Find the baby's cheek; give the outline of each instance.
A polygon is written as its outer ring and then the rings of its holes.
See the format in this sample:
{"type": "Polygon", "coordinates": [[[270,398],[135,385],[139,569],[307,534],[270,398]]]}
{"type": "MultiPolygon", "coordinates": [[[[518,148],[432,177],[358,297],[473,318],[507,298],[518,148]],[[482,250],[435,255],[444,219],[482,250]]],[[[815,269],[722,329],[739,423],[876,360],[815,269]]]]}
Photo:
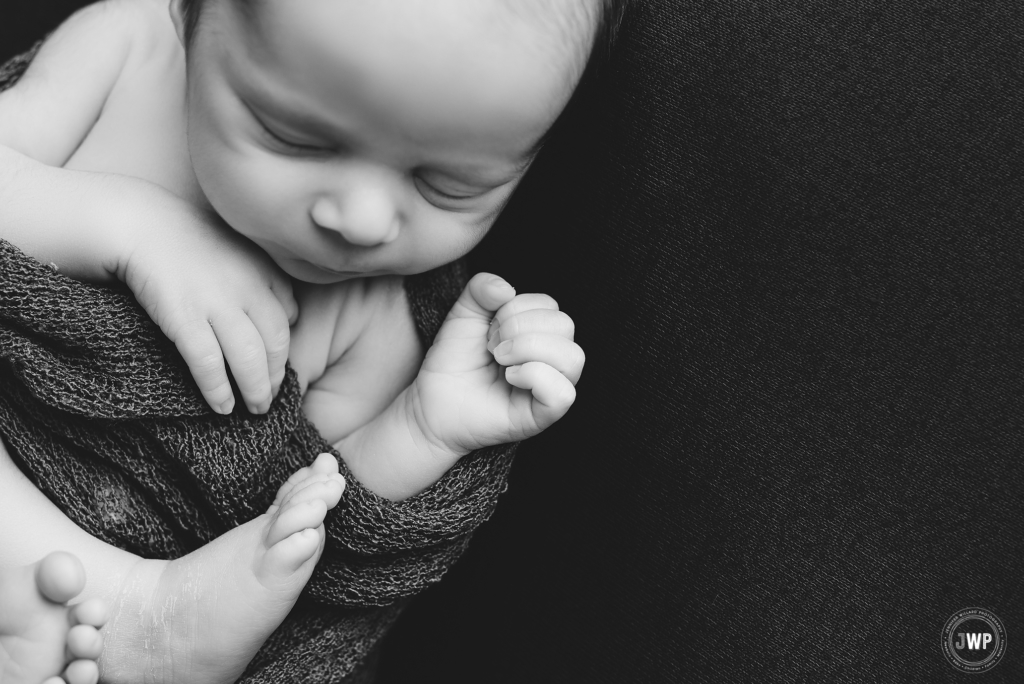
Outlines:
{"type": "Polygon", "coordinates": [[[242,234],[252,237],[271,236],[287,228],[290,200],[287,183],[282,181],[286,176],[274,172],[273,166],[253,155],[238,154],[230,150],[223,150],[221,156],[214,155],[201,183],[213,208],[231,225],[242,234]]]}
{"type": "Polygon", "coordinates": [[[420,273],[456,261],[469,253],[485,236],[492,222],[483,220],[482,216],[478,214],[447,212],[434,213],[410,227],[410,258],[415,264],[414,268],[401,271],[407,273],[420,273]]]}

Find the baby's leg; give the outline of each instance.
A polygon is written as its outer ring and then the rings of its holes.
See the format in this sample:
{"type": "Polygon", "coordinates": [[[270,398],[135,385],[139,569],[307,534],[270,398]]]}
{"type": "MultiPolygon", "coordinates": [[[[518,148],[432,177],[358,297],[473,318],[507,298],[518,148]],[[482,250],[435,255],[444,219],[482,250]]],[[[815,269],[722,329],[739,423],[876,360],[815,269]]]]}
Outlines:
{"type": "Polygon", "coordinates": [[[98,678],[97,660],[102,650],[102,639],[97,631],[106,621],[106,606],[96,598],[69,608],[66,603],[82,592],[85,585],[85,572],[79,559],[67,553],[55,552],[34,565],[0,569],[0,680],[5,684],[63,684],[62,673],[69,684],[95,684],[98,678]]]}
{"type": "Polygon", "coordinates": [[[313,465],[296,473],[281,489],[277,499],[266,514],[221,536],[206,546],[174,562],[143,560],[129,573],[104,631],[106,645],[99,664],[104,683],[183,682],[194,684],[233,682],[238,677],[263,643],[286,617],[308,580],[323,549],[325,538],[323,523],[327,511],[339,502],[344,486],[335,458],[323,453],[313,465]]]}

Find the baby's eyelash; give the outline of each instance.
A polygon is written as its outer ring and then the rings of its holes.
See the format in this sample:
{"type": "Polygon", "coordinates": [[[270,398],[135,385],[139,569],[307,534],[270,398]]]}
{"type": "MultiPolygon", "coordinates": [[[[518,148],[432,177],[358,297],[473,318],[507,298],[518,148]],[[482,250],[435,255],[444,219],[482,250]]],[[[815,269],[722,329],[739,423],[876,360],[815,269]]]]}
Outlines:
{"type": "Polygon", "coordinates": [[[414,176],[416,183],[420,188],[421,194],[426,187],[427,192],[445,201],[456,202],[464,201],[476,198],[483,193],[477,192],[469,194],[452,194],[444,192],[425,180],[419,176],[414,176]]]}
{"type": "Polygon", "coordinates": [[[296,151],[307,152],[324,152],[326,149],[320,146],[297,143],[284,138],[272,129],[261,119],[253,114],[253,117],[257,122],[264,133],[276,143],[296,151]]]}

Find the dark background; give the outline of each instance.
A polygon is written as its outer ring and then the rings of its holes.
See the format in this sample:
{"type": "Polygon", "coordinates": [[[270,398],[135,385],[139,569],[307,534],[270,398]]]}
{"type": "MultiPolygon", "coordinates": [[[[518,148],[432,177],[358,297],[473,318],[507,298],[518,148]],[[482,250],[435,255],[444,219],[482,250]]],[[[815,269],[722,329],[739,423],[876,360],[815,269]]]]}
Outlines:
{"type": "Polygon", "coordinates": [[[92,3],[73,0],[5,0],[0,11],[0,56],[3,61],[30,48],[33,44],[58,26],[61,21],[77,9],[92,3]]]}

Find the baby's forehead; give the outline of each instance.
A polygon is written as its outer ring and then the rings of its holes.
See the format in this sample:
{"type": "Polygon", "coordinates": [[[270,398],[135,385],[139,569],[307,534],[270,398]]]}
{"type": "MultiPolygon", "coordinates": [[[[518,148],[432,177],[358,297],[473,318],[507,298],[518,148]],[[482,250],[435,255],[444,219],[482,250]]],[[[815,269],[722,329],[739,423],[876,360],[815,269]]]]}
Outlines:
{"type": "MultiPolygon", "coordinates": [[[[371,0],[375,2],[387,2],[395,6],[396,13],[402,11],[401,5],[417,5],[417,12],[426,7],[434,13],[477,17],[481,22],[481,31],[485,28],[484,23],[497,24],[515,24],[529,27],[536,36],[532,46],[538,49],[552,49],[572,58],[572,63],[579,68],[572,70],[578,75],[586,61],[600,20],[602,0],[371,0]]],[[[266,26],[260,19],[269,5],[287,5],[294,0],[219,0],[233,3],[241,9],[254,29],[273,31],[273,26],[266,26]]],[[[365,0],[331,0],[344,3],[357,3],[365,0]]],[[[185,0],[189,2],[201,3],[205,0],[185,0]]]]}
{"type": "Polygon", "coordinates": [[[587,60],[600,19],[602,0],[493,0],[505,8],[508,13],[523,21],[531,22],[541,30],[549,32],[556,45],[569,52],[582,64],[587,60]]]}
{"type": "MultiPolygon", "coordinates": [[[[229,86],[284,128],[355,145],[351,138],[387,140],[393,155],[433,159],[451,151],[469,149],[481,156],[525,163],[572,93],[577,69],[571,46],[581,38],[567,39],[566,31],[586,28],[586,17],[554,13],[537,0],[259,0],[248,16],[232,9],[245,0],[210,0],[220,4],[222,24],[200,27],[196,55],[204,60],[204,69],[224,69],[229,86]],[[462,9],[459,17],[444,14],[462,9]]],[[[579,0],[552,0],[552,4],[573,4],[579,0]]]]}

